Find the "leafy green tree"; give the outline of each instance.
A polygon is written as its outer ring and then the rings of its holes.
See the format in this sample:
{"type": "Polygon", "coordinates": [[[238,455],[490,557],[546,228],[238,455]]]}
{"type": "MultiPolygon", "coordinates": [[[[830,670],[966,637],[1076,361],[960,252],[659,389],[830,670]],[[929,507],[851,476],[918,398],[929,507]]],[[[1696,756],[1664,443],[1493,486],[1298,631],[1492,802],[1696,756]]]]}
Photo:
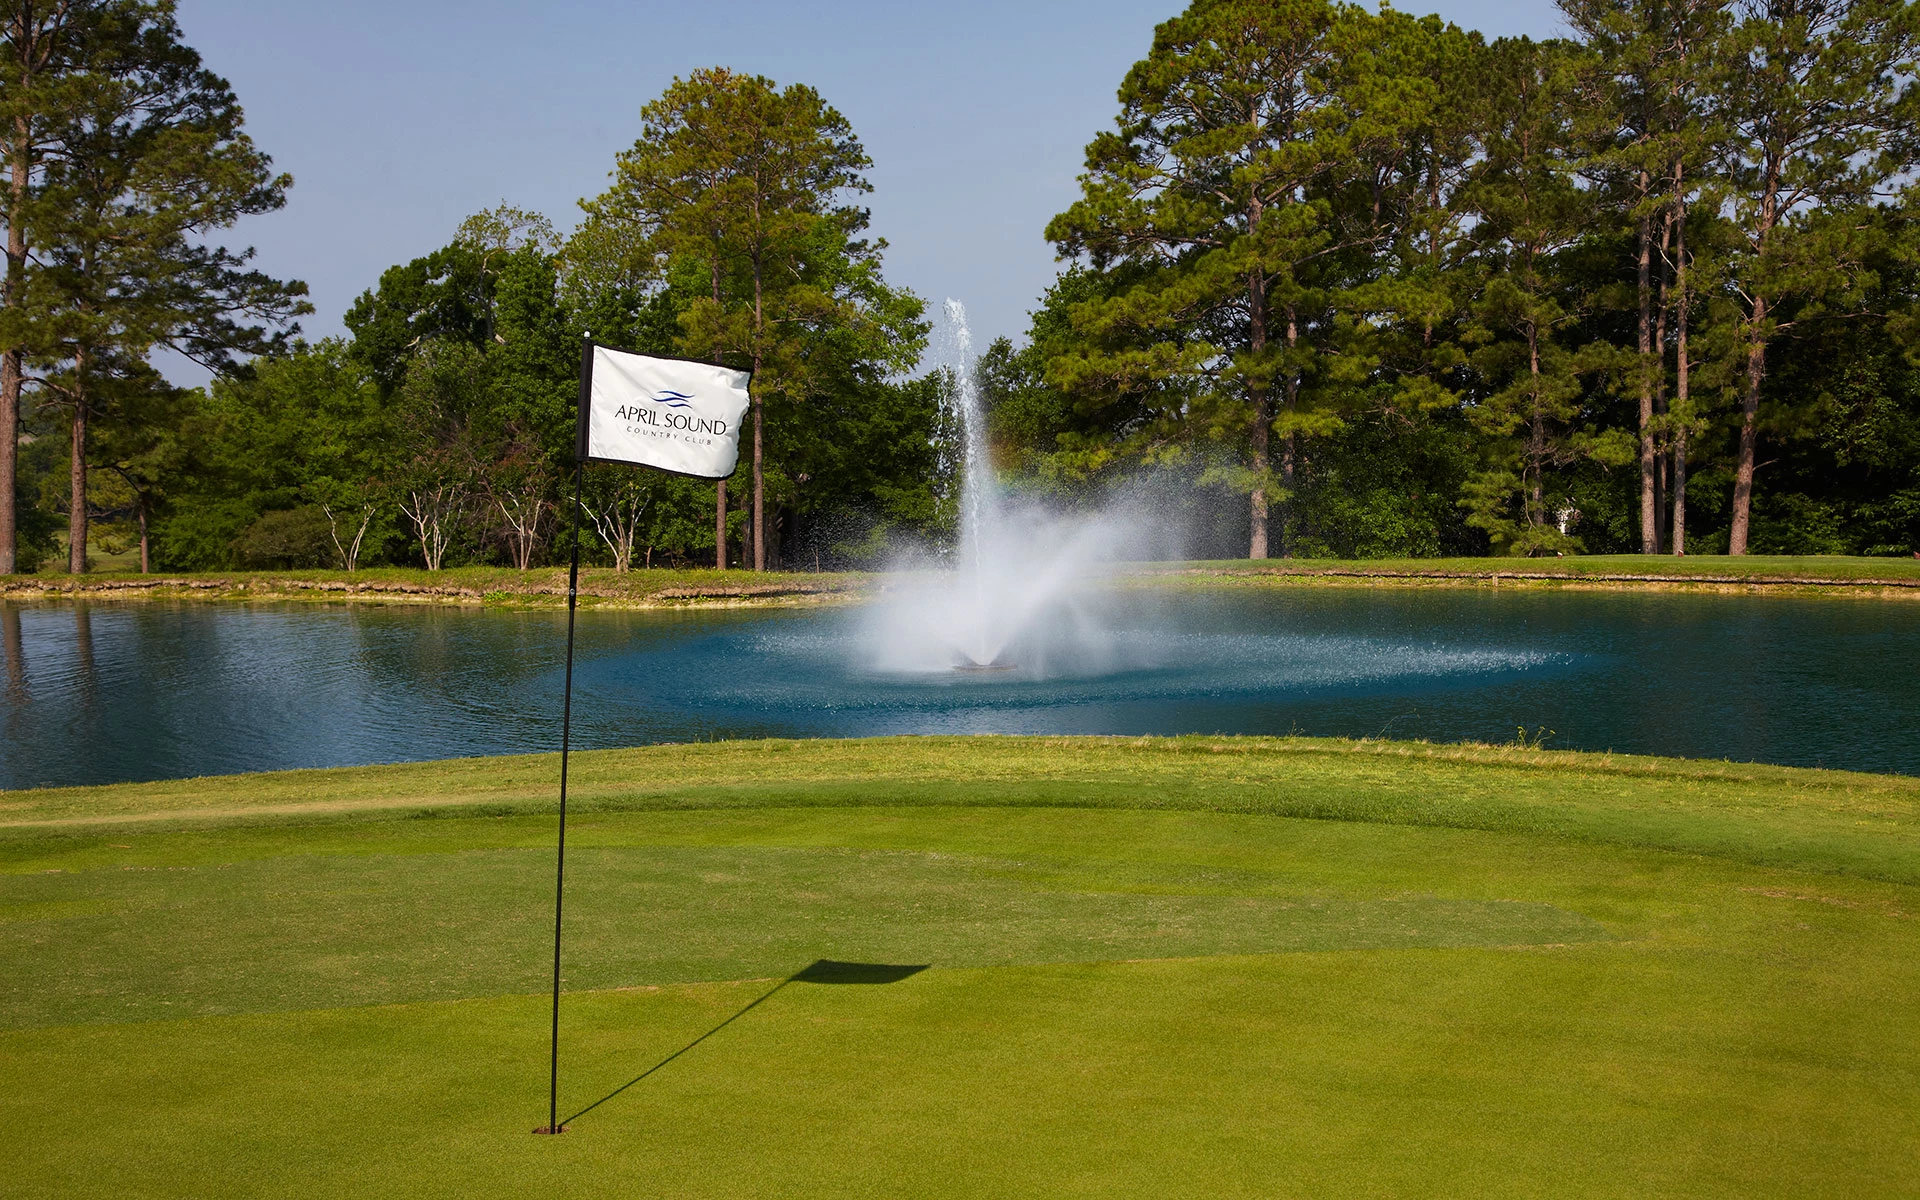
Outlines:
{"type": "Polygon", "coordinates": [[[160,560],[170,566],[204,569],[227,567],[248,557],[239,550],[263,520],[267,531],[250,541],[278,548],[256,558],[278,561],[317,558],[352,570],[366,549],[383,546],[395,530],[401,447],[393,409],[382,398],[377,384],[341,341],[331,339],[314,345],[300,344],[284,356],[258,361],[251,372],[216,379],[209,393],[186,393],[156,403],[155,420],[118,427],[131,432],[164,428],[172,432],[149,443],[120,433],[102,445],[110,468],[122,463],[151,495],[160,560]],[[291,550],[287,538],[295,532],[307,540],[291,550]]]}
{"type": "Polygon", "coordinates": [[[988,416],[989,438],[997,471],[1019,477],[1036,476],[1058,447],[1058,438],[1071,427],[1072,413],[1067,395],[1045,382],[1045,360],[1032,339],[1018,348],[1010,338],[996,338],[976,362],[975,371],[988,416]]]}
{"type": "Polygon", "coordinates": [[[1128,436],[1153,421],[1174,421],[1178,418],[1160,411],[1160,406],[1178,403],[1176,389],[1160,386],[1130,390],[1059,387],[1048,374],[1054,362],[1081,353],[1087,341],[1074,325],[1073,310],[1090,301],[1108,298],[1119,285],[1120,272],[1099,272],[1071,264],[1052,284],[1031,316],[1025,342],[1017,347],[1008,338],[997,339],[978,359],[975,370],[987,416],[989,436],[995,467],[1017,485],[1062,502],[1097,499],[1100,482],[1127,457],[1148,457],[1128,436]]]}
{"type": "Polygon", "coordinates": [[[383,272],[376,288],[363,293],[345,314],[344,322],[352,336],[353,354],[364,363],[385,393],[397,392],[416,354],[430,342],[455,339],[477,348],[484,347],[491,318],[492,291],[484,285],[478,257],[470,246],[457,242],[383,272]]]}
{"type": "Polygon", "coordinates": [[[1476,431],[1458,408],[1382,405],[1352,414],[1341,430],[1315,444],[1314,469],[1297,494],[1300,534],[1295,552],[1305,557],[1362,558],[1481,555],[1487,551],[1488,538],[1470,524],[1457,502],[1476,467],[1476,431]]]}
{"type": "Polygon", "coordinates": [[[832,376],[806,408],[774,406],[769,411],[769,429],[782,452],[777,463],[780,504],[770,518],[769,556],[791,565],[805,564],[878,566],[901,549],[900,538],[921,539],[939,529],[943,515],[937,490],[938,455],[933,436],[940,414],[939,376],[897,381],[865,368],[832,376]]]}
{"type": "Polygon", "coordinates": [[[1872,281],[1857,311],[1843,318],[1808,321],[1770,347],[1766,399],[1774,414],[1769,433],[1773,463],[1769,489],[1755,496],[1749,548],[1758,553],[1822,553],[1909,556],[1920,549],[1920,353],[1916,353],[1910,328],[1920,290],[1920,258],[1915,255],[1912,200],[1875,214],[1877,248],[1865,264],[1872,281]]]}
{"type": "Polygon", "coordinates": [[[476,469],[504,523],[509,552],[517,567],[527,569],[541,543],[543,523],[556,509],[553,498],[573,448],[572,410],[577,392],[578,342],[557,299],[557,272],[553,255],[528,245],[502,259],[496,289],[493,343],[486,352],[490,381],[482,426],[493,444],[476,469]]]}
{"type": "Polygon", "coordinates": [[[343,318],[352,336],[353,349],[388,395],[398,389],[414,356],[424,345],[439,339],[454,339],[484,350],[495,343],[497,288],[514,264],[549,259],[559,250],[559,239],[546,217],[504,204],[466,218],[449,245],[384,271],[376,287],[359,296],[343,318]]]}
{"type": "Polygon", "coordinates": [[[165,510],[174,489],[189,480],[190,448],[183,434],[191,421],[196,393],[169,385],[150,369],[121,381],[122,394],[115,404],[117,419],[102,426],[94,439],[89,458],[95,479],[106,486],[105,507],[118,510],[132,523],[132,541],[138,550],[141,574],[150,573],[153,563],[152,531],[155,518],[165,510]]]}
{"type": "Polygon", "coordinates": [[[232,92],[181,40],[171,0],[54,0],[13,5],[1,12],[0,151],[7,160],[8,271],[0,317],[0,569],[13,560],[15,482],[11,463],[23,384],[35,383],[68,414],[70,568],[85,569],[88,464],[85,450],[89,423],[114,419],[108,402],[116,395],[139,395],[149,351],[163,343],[219,369],[232,367],[233,355],[260,352],[277,344],[280,328],[303,309],[304,286],[278,282],[246,267],[247,256],[218,247],[212,237],[242,216],[279,207],[288,182],[247,139],[232,92]]]}
{"type": "Polygon", "coordinates": [[[572,452],[572,405],[577,386],[578,338],[560,296],[562,262],[559,241],[545,217],[503,205],[466,219],[450,245],[383,273],[379,287],[362,295],[348,314],[354,354],[404,416],[412,461],[402,507],[433,570],[471,534],[494,539],[510,561],[523,569],[531,565],[552,532],[556,487],[572,452]]]}
{"type": "MultiPolygon", "coordinates": [[[[902,370],[914,362],[924,337],[918,300],[884,285],[879,272],[883,243],[860,239],[869,215],[844,197],[872,190],[862,174],[871,163],[847,121],[813,89],[712,67],[675,81],[643,110],[643,135],[617,162],[614,187],[583,207],[598,235],[627,242],[626,261],[649,259],[666,271],[702,276],[706,289],[688,288],[680,315],[684,353],[753,370],[749,555],[756,570],[768,565],[766,410],[770,399],[797,410],[822,395],[839,362],[871,362],[902,370]]],[[[724,548],[725,482],[716,489],[717,543],[724,548]]]]}
{"type": "Polygon", "coordinates": [[[1350,106],[1382,110],[1395,136],[1370,142],[1343,206],[1368,234],[1343,261],[1349,366],[1337,381],[1340,426],[1305,443],[1292,506],[1298,510],[1295,553],[1346,557],[1481,552],[1485,545],[1454,502],[1473,465],[1471,428],[1461,413],[1479,383],[1469,362],[1474,300],[1484,274],[1475,211],[1464,195],[1481,161],[1493,81],[1484,40],[1432,17],[1415,18],[1383,9],[1362,54],[1348,54],[1336,89],[1350,106]]]}
{"type": "Polygon", "coordinates": [[[484,354],[479,348],[451,337],[428,342],[413,359],[394,400],[407,458],[401,469],[400,504],[428,570],[441,570],[447,554],[466,535],[478,489],[474,466],[484,456],[474,449],[476,411],[482,407],[488,382],[484,354]]]}
{"type": "Polygon", "coordinates": [[[664,268],[648,238],[645,229],[629,221],[588,215],[566,240],[555,259],[559,275],[559,302],[582,334],[589,334],[601,343],[639,353],[672,355],[681,351],[679,314],[686,308],[687,298],[666,281],[664,268]]]}

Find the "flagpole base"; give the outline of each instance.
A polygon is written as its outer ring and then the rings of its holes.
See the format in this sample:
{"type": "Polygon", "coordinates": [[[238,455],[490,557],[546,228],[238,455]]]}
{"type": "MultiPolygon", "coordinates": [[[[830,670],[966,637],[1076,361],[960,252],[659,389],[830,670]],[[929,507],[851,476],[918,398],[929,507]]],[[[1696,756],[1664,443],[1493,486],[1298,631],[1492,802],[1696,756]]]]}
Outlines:
{"type": "Polygon", "coordinates": [[[552,1135],[563,1134],[568,1131],[568,1127],[564,1125],[556,1127],[539,1127],[531,1131],[537,1135],[552,1135]]]}

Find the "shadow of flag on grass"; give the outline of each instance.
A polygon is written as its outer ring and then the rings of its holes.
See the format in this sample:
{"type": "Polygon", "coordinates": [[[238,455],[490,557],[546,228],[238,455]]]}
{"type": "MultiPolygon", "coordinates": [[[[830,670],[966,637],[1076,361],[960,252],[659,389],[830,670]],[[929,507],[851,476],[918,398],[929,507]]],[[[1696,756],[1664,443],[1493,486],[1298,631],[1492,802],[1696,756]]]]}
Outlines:
{"type": "Polygon", "coordinates": [[[560,1122],[562,1128],[620,1095],[670,1064],[794,983],[806,983],[828,985],[882,985],[901,981],[928,969],[930,964],[917,965],[846,962],[820,959],[788,977],[712,1028],[611,1092],[560,1122]]]}
{"type": "Polygon", "coordinates": [[[928,964],[908,965],[844,962],[822,959],[815,962],[789,978],[788,982],[803,982],[821,984],[886,984],[903,980],[928,969],[928,964]]]}

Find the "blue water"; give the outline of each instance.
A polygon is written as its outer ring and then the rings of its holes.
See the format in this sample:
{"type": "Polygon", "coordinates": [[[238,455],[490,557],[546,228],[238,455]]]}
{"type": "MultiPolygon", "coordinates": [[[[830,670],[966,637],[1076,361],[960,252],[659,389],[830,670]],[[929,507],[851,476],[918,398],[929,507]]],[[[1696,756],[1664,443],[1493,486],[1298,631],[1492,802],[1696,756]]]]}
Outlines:
{"type": "MultiPolygon", "coordinates": [[[[1284,733],[1510,741],[1519,726],[1553,731],[1547,745],[1920,774],[1920,604],[1835,599],[1445,590],[1297,589],[1190,596],[1138,593],[1112,602],[1113,651],[1095,668],[918,677],[881,674],[869,667],[857,609],[581,614],[575,700],[575,745],[601,747],[733,737],[948,733],[1284,733]]],[[[557,749],[565,614],[423,608],[138,603],[0,605],[0,787],[90,783],[557,749]]]]}

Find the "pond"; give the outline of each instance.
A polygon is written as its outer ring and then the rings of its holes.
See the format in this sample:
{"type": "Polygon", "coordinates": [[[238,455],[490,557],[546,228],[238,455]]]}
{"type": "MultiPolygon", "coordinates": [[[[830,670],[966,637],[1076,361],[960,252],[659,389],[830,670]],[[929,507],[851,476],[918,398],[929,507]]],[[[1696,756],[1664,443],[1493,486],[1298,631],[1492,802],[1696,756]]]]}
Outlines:
{"type": "MultiPolygon", "coordinates": [[[[1106,597],[1100,614],[1111,652],[1004,671],[903,674],[878,670],[866,648],[868,616],[858,608],[580,614],[575,745],[591,748],[740,737],[963,733],[1165,734],[1235,733],[1510,741],[1521,725],[1561,747],[1920,774],[1920,604],[1838,599],[1588,592],[1311,588],[1211,592],[1121,591],[1106,597]]],[[[0,605],[0,787],[79,784],[557,749],[565,613],[438,608],[132,603],[0,605]]]]}

